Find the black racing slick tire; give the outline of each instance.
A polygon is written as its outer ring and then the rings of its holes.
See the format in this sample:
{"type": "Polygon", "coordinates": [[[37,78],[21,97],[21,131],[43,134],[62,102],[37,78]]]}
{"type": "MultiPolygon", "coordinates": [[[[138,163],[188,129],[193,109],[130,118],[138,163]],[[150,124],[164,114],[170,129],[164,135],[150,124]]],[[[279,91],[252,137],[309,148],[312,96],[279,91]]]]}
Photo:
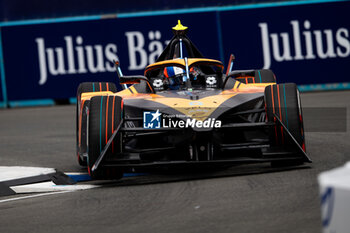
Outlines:
{"type": "Polygon", "coordinates": [[[276,83],[276,79],[275,75],[272,70],[267,69],[264,69],[260,70],[256,70],[255,73],[255,82],[258,83],[276,83]]]}
{"type": "Polygon", "coordinates": [[[78,103],[77,106],[77,117],[77,153],[78,161],[79,165],[83,166],[87,166],[86,156],[84,156],[87,152],[87,123],[90,100],[82,100],[78,108],[78,103]]]}
{"type": "MultiPolygon", "coordinates": [[[[97,96],[91,98],[89,113],[88,136],[88,157],[87,161],[88,171],[90,175],[93,179],[119,179],[123,176],[122,172],[115,168],[105,167],[101,166],[96,170],[92,172],[92,168],[113,133],[118,127],[121,124],[123,116],[123,102],[121,97],[117,96],[97,96]]],[[[122,146],[122,140],[121,133],[118,133],[107,152],[105,159],[111,158],[111,156],[117,156],[121,152],[122,146]]]]}
{"type": "Polygon", "coordinates": [[[305,143],[303,122],[302,111],[299,93],[296,84],[292,83],[285,84],[278,84],[267,86],[265,89],[265,104],[267,119],[268,122],[274,122],[276,125],[270,133],[270,137],[271,143],[277,146],[289,146],[296,143],[290,138],[287,134],[282,126],[278,122],[274,114],[278,117],[292,135],[303,150],[306,151],[305,143]]]}
{"type": "Polygon", "coordinates": [[[114,83],[104,82],[84,82],[79,85],[77,91],[76,115],[76,144],[78,163],[82,166],[86,166],[87,164],[84,158],[83,154],[87,153],[86,137],[87,131],[86,133],[87,121],[87,116],[86,112],[88,111],[89,104],[89,100],[81,102],[81,94],[87,92],[95,92],[106,91],[117,92],[116,86],[114,83]]]}

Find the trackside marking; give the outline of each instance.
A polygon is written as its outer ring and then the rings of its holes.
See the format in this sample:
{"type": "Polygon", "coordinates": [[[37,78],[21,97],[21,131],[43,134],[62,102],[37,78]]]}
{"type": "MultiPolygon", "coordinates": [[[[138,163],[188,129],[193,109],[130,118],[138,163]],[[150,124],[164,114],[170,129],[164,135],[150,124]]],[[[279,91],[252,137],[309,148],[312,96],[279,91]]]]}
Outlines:
{"type": "Polygon", "coordinates": [[[91,179],[90,175],[87,173],[64,173],[68,176],[77,182],[90,181],[91,179]]]}
{"type": "Polygon", "coordinates": [[[29,167],[18,166],[0,166],[0,182],[18,179],[24,178],[37,176],[41,175],[45,175],[49,174],[56,173],[56,170],[52,168],[29,167]]]}
{"type": "Polygon", "coordinates": [[[37,106],[48,106],[55,105],[55,103],[53,99],[42,99],[38,100],[30,100],[12,101],[8,101],[9,108],[10,107],[20,107],[37,106]]]}
{"type": "Polygon", "coordinates": [[[18,194],[23,193],[47,192],[64,191],[72,191],[85,190],[100,187],[99,185],[86,184],[66,185],[57,185],[51,181],[47,182],[45,182],[30,184],[14,186],[10,186],[12,187],[10,188],[18,194]]]}
{"type": "Polygon", "coordinates": [[[146,176],[150,174],[147,173],[124,173],[123,177],[131,177],[142,176],[146,176]]]}
{"type": "MultiPolygon", "coordinates": [[[[51,188],[55,189],[56,187],[56,190],[51,191],[43,193],[26,196],[20,197],[11,198],[0,200],[0,203],[4,203],[8,202],[21,200],[39,197],[58,194],[67,193],[73,192],[81,190],[85,190],[100,187],[102,186],[94,185],[51,185],[54,183],[50,182],[46,182],[46,183],[50,183],[51,188]],[[58,191],[56,191],[60,189],[65,189],[67,190],[58,191]],[[75,186],[79,186],[81,187],[73,188],[73,187],[75,186]]],[[[146,173],[126,173],[125,172],[124,177],[131,177],[149,175],[146,173]]],[[[84,176],[88,176],[88,174],[83,174],[75,175],[75,173],[69,174],[69,173],[65,175],[67,175],[71,177],[71,178],[79,176],[81,177],[84,176]]],[[[13,189],[17,189],[17,191],[21,191],[18,189],[22,188],[23,190],[23,187],[18,186],[14,186],[13,189]]],[[[24,185],[29,187],[31,185],[24,185]]],[[[48,184],[47,187],[49,187],[48,184]]],[[[39,191],[38,189],[37,192],[39,191]]]]}
{"type": "Polygon", "coordinates": [[[0,199],[0,203],[4,203],[7,202],[20,200],[33,198],[38,197],[51,195],[64,193],[73,192],[75,191],[59,191],[57,192],[53,192],[38,194],[27,196],[22,197],[12,198],[1,200],[0,199]]]}
{"type": "MultiPolygon", "coordinates": [[[[90,181],[91,179],[90,175],[87,173],[64,173],[68,176],[77,182],[90,181]]],[[[146,176],[150,174],[146,173],[124,173],[123,177],[129,177],[146,176]]]]}

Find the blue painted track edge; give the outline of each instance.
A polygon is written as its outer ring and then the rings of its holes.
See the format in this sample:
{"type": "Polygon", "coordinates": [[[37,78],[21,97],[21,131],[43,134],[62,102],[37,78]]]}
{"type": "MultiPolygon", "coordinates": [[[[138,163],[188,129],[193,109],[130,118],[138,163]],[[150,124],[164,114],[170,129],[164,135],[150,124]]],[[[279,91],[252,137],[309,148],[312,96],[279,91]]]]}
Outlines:
{"type": "Polygon", "coordinates": [[[69,98],[70,105],[71,104],[76,104],[77,102],[77,101],[76,97],[73,97],[69,98]]]}
{"type": "Polygon", "coordinates": [[[5,107],[7,104],[7,90],[6,86],[5,69],[3,53],[2,38],[2,31],[0,27],[0,68],[1,74],[0,72],[1,79],[2,97],[5,107]]]}
{"type": "Polygon", "coordinates": [[[55,105],[55,101],[52,99],[40,99],[36,100],[27,100],[13,101],[9,101],[8,103],[9,107],[24,107],[41,106],[50,106],[55,105]]]}
{"type": "MultiPolygon", "coordinates": [[[[67,173],[69,174],[65,174],[77,182],[90,181],[91,179],[90,175],[88,173],[80,174],[71,174],[67,173]]],[[[123,177],[132,177],[141,176],[145,176],[150,175],[147,173],[124,173],[123,177]]]]}
{"type": "Polygon", "coordinates": [[[302,92],[321,91],[326,91],[345,90],[350,90],[350,83],[348,82],[346,83],[337,83],[319,84],[300,85],[298,85],[298,88],[301,93],[302,92]]]}

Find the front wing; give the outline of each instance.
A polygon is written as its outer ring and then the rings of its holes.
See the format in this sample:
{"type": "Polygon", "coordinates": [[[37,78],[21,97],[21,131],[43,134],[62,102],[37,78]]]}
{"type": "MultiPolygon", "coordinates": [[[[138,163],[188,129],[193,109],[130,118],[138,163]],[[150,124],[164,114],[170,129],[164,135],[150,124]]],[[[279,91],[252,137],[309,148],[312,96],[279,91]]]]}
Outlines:
{"type": "Polygon", "coordinates": [[[276,123],[270,122],[248,123],[233,123],[222,125],[222,127],[211,131],[201,135],[189,128],[171,128],[145,129],[141,127],[128,128],[124,126],[127,121],[139,121],[143,118],[128,118],[123,120],[116,129],[103,150],[92,169],[93,171],[101,167],[116,167],[125,172],[158,167],[187,166],[204,165],[229,165],[272,162],[283,162],[287,164],[301,164],[305,162],[312,162],[306,153],[301,147],[276,114],[276,123]],[[111,156],[107,156],[111,143],[119,132],[132,138],[146,137],[152,137],[171,133],[180,136],[183,135],[191,135],[190,142],[190,146],[188,150],[179,150],[180,145],[176,145],[172,146],[166,145],[149,146],[148,148],[125,148],[123,152],[111,156]],[[212,140],[217,133],[221,133],[225,131],[236,132],[243,132],[252,131],[257,132],[262,131],[267,132],[277,126],[282,126],[286,133],[286,139],[291,142],[288,147],[272,145],[270,139],[265,139],[233,143],[217,142],[212,140]],[[184,157],[180,156],[170,156],[174,151],[179,154],[184,153],[189,155],[184,157]],[[208,143],[202,142],[209,138],[208,143]],[[199,139],[200,145],[195,146],[199,139]]]}

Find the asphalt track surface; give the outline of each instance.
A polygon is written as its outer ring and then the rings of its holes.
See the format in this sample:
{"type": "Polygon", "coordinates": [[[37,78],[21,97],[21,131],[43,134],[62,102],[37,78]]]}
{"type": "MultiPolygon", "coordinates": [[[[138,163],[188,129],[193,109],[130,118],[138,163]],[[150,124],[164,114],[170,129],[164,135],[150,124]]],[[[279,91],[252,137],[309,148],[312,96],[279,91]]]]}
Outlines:
{"type": "MultiPolygon", "coordinates": [[[[340,166],[350,159],[350,139],[349,128],[350,92],[338,92],[308,93],[302,94],[302,107],[339,107],[347,109],[347,125],[342,132],[306,132],[306,140],[308,153],[314,162],[307,166],[281,171],[271,171],[267,165],[240,167],[231,168],[227,170],[190,174],[154,174],[147,176],[131,177],[115,182],[108,182],[100,188],[52,195],[0,203],[0,232],[212,232],[308,232],[321,232],[321,220],[317,176],[320,172],[340,166]]],[[[76,164],[75,149],[75,106],[57,106],[49,107],[0,110],[0,166],[33,166],[52,167],[65,172],[84,171],[76,164]]],[[[340,123],[336,120],[319,122],[309,118],[304,126],[315,129],[340,123]]],[[[3,196],[0,200],[7,199],[3,196]]]]}

